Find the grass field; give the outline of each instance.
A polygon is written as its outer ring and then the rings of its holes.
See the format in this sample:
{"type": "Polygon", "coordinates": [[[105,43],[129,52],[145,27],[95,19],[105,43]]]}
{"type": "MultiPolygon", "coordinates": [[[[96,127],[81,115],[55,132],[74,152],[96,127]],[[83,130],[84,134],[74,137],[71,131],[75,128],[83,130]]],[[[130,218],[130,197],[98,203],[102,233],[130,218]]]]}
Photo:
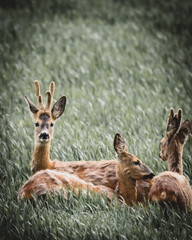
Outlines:
{"type": "MultiPolygon", "coordinates": [[[[180,214],[171,209],[165,215],[159,207],[150,205],[148,208],[119,206],[115,201],[110,205],[98,196],[74,196],[70,194],[67,202],[60,196],[50,198],[45,201],[37,200],[34,206],[26,201],[21,202],[16,199],[20,188],[30,175],[30,163],[34,145],[33,131],[34,127],[24,96],[26,95],[36,104],[34,80],[38,79],[42,87],[42,93],[46,91],[51,81],[56,81],[55,101],[64,95],[68,98],[64,115],[57,121],[51,149],[51,158],[66,161],[112,159],[116,157],[113,147],[113,139],[116,132],[120,133],[127,142],[129,151],[137,156],[157,174],[167,169],[167,165],[159,159],[159,144],[165,129],[170,106],[183,109],[183,118],[191,120],[192,106],[192,47],[191,43],[192,5],[190,1],[145,1],[114,1],[110,0],[78,1],[38,1],[10,0],[0,4],[0,114],[0,133],[1,137],[0,152],[0,239],[148,239],[192,239],[192,211],[187,215],[180,214]]],[[[183,156],[184,172],[192,181],[192,140],[191,135],[185,145],[183,156]]]]}

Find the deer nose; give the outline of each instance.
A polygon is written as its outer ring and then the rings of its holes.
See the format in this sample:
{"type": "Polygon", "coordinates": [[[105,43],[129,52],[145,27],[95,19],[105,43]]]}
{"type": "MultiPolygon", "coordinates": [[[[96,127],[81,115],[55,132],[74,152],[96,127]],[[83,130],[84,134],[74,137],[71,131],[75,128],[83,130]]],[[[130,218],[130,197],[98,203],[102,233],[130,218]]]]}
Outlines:
{"type": "Polygon", "coordinates": [[[154,173],[150,171],[149,174],[145,175],[143,179],[144,179],[148,180],[153,178],[155,175],[154,173]]]}
{"type": "Polygon", "coordinates": [[[153,173],[152,173],[148,175],[148,178],[151,179],[156,175],[153,173]]]}
{"type": "Polygon", "coordinates": [[[49,134],[45,132],[44,132],[40,134],[39,138],[43,140],[48,140],[49,138],[49,134]]]}

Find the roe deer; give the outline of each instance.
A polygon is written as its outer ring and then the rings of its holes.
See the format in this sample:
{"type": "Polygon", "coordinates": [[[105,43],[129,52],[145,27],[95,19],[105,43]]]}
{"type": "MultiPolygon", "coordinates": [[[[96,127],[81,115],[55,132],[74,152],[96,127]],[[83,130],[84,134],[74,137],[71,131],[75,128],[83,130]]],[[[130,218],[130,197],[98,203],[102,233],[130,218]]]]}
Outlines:
{"type": "Polygon", "coordinates": [[[39,108],[38,108],[25,96],[26,99],[28,103],[30,111],[33,113],[33,117],[35,122],[35,146],[33,156],[32,155],[31,168],[32,174],[33,174],[38,171],[44,169],[53,169],[54,167],[54,162],[51,162],[49,158],[50,143],[52,139],[53,135],[54,124],[57,119],[63,114],[65,107],[66,101],[66,97],[64,96],[59,99],[54,105],[52,109],[51,110],[51,105],[53,100],[54,88],[54,82],[51,82],[50,87],[50,91],[46,92],[47,96],[47,102],[46,107],[43,106],[42,97],[40,94],[40,89],[39,82],[35,80],[36,94],[38,101],[39,108]]]}
{"type": "Polygon", "coordinates": [[[45,169],[47,170],[43,170],[39,171],[30,177],[28,180],[19,191],[19,196],[22,200],[23,198],[32,200],[33,198],[33,194],[36,194],[38,196],[45,196],[48,191],[51,194],[64,192],[64,196],[66,199],[67,195],[66,189],[70,189],[69,188],[77,194],[78,194],[80,189],[81,189],[82,193],[86,194],[88,189],[93,192],[98,193],[102,195],[106,195],[109,200],[111,200],[114,194],[114,190],[104,186],[95,186],[91,183],[88,183],[74,175],[70,174],[66,172],[60,172],[56,170],[45,169]]]}
{"type": "MultiPolygon", "coordinates": [[[[42,102],[42,98],[40,94],[40,89],[39,82],[35,80],[36,94],[39,105],[39,109],[26,97],[30,110],[33,114],[35,122],[35,147],[31,163],[31,170],[33,175],[38,171],[45,169],[54,169],[60,171],[64,171],[69,173],[74,174],[84,181],[93,183],[95,185],[100,185],[108,187],[114,190],[116,189],[118,179],[116,173],[117,160],[86,161],[76,161],[66,162],[57,160],[51,161],[49,157],[50,144],[53,134],[53,129],[55,120],[60,117],[63,113],[65,108],[66,100],[65,96],[61,97],[55,104],[50,111],[53,98],[54,90],[54,81],[50,85],[50,91],[46,93],[48,97],[45,109],[42,102]]],[[[151,185],[151,181],[142,181],[138,180],[137,182],[138,202],[144,202],[144,196],[147,200],[148,193],[150,189],[151,185]]]]}
{"type": "Polygon", "coordinates": [[[190,121],[188,120],[184,121],[181,125],[182,114],[182,110],[180,108],[177,113],[178,114],[174,114],[174,110],[170,108],[170,114],[168,117],[167,126],[164,138],[161,141],[161,150],[160,155],[161,159],[168,162],[168,167],[169,171],[165,171],[154,178],[153,184],[150,190],[149,195],[149,201],[158,201],[163,206],[165,202],[182,211],[187,211],[187,207],[190,207],[192,210],[192,190],[189,184],[189,181],[187,177],[183,176],[182,155],[183,151],[183,147],[186,141],[191,130],[190,121]]]}
{"type": "MultiPolygon", "coordinates": [[[[44,170],[38,171],[35,175],[31,176],[24,186],[21,189],[19,193],[21,199],[25,198],[32,199],[35,192],[37,196],[45,195],[47,191],[51,193],[60,192],[64,187],[69,188],[73,190],[78,194],[80,188],[84,194],[88,191],[88,187],[91,191],[102,194],[107,195],[108,199],[111,200],[114,194],[114,190],[108,187],[104,186],[96,186],[91,183],[86,182],[73,174],[70,174],[66,172],[60,172],[56,170],[48,170],[44,170]]],[[[118,177],[118,181],[117,194],[118,198],[123,197],[127,205],[131,206],[133,202],[137,203],[137,199],[136,180],[141,179],[149,179],[153,178],[154,174],[138,159],[133,155],[128,152],[126,144],[122,137],[116,133],[114,141],[114,147],[118,155],[117,173],[118,177]]],[[[64,191],[64,195],[66,198],[66,191],[64,191]]]]}
{"type": "Polygon", "coordinates": [[[118,184],[116,188],[117,193],[120,198],[121,195],[125,201],[127,205],[131,206],[133,202],[137,203],[138,202],[137,195],[136,180],[151,179],[155,176],[154,175],[152,171],[148,168],[135,156],[129,153],[127,147],[126,143],[122,137],[117,133],[114,140],[114,148],[118,155],[117,172],[118,180],[118,184]]]}
{"type": "MultiPolygon", "coordinates": [[[[114,190],[116,189],[118,182],[118,176],[116,173],[116,171],[118,160],[111,160],[89,161],[77,161],[65,162],[61,162],[57,160],[54,160],[55,163],[54,168],[58,170],[59,171],[64,171],[77,176],[87,182],[93,183],[94,185],[98,186],[100,185],[108,187],[114,190]]],[[[142,203],[146,200],[147,202],[148,198],[148,194],[150,190],[153,181],[145,179],[147,180],[137,180],[136,182],[137,194],[137,201],[142,203]]]]}

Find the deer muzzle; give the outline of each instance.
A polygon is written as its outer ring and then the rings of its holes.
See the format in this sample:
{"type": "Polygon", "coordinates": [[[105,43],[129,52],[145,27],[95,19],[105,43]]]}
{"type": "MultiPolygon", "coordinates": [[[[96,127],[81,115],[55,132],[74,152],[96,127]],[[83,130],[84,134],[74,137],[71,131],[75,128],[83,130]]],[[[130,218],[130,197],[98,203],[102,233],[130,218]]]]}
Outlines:
{"type": "Polygon", "coordinates": [[[48,132],[44,131],[45,132],[41,132],[39,136],[40,141],[43,142],[47,142],[49,140],[50,136],[48,132]]]}
{"type": "Polygon", "coordinates": [[[155,174],[151,172],[150,174],[145,176],[145,179],[152,179],[155,175],[155,174]]]}

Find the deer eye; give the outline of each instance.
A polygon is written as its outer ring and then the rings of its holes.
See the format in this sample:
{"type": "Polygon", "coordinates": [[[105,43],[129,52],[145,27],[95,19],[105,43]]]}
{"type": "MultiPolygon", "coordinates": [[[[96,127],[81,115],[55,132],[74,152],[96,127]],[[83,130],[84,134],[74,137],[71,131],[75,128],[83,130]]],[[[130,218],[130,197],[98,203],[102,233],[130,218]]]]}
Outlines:
{"type": "Polygon", "coordinates": [[[52,123],[49,125],[52,127],[55,125],[52,123]]]}
{"type": "Polygon", "coordinates": [[[37,121],[35,124],[36,127],[39,127],[39,123],[37,121]]]}
{"type": "Polygon", "coordinates": [[[137,161],[132,163],[135,165],[139,165],[141,164],[137,161]]]}

